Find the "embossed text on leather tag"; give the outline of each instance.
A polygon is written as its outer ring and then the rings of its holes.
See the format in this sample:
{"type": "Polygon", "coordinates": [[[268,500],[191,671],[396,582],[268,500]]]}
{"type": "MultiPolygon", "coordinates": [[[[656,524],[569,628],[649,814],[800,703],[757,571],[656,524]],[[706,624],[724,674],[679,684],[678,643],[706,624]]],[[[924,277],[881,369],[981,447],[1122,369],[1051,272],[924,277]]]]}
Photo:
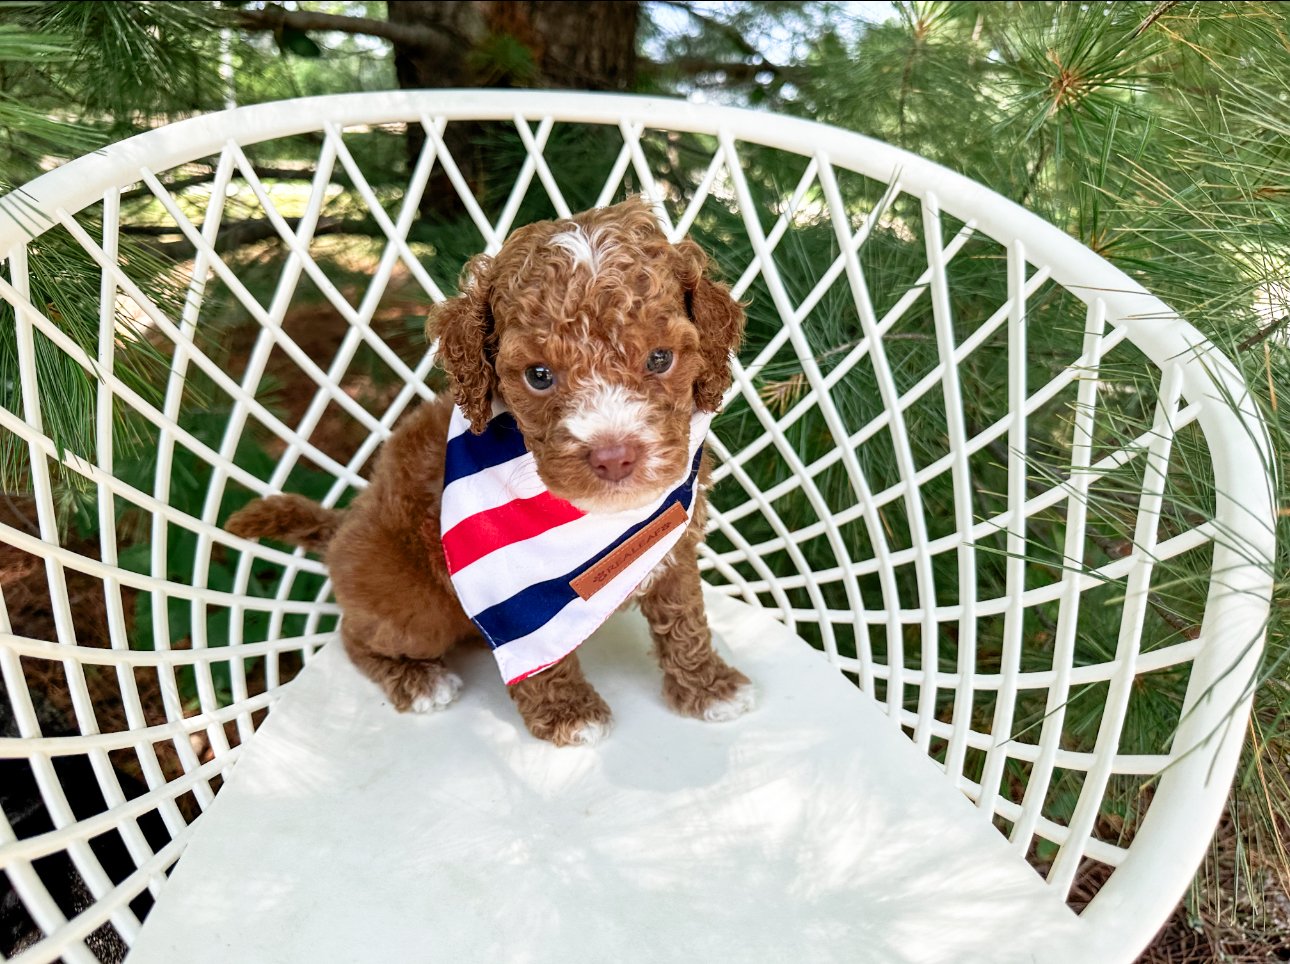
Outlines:
{"type": "Polygon", "coordinates": [[[688,514],[679,501],[671,504],[668,509],[626,541],[598,563],[570,582],[571,586],[584,601],[588,600],[669,533],[688,521],[688,514]]]}

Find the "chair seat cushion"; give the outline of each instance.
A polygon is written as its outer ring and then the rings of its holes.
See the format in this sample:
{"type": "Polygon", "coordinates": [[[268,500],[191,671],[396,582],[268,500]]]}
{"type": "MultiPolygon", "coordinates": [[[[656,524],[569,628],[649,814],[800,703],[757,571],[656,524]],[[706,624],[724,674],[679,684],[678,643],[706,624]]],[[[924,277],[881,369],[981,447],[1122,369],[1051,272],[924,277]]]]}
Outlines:
{"type": "Polygon", "coordinates": [[[351,665],[339,644],[326,645],[289,686],[211,806],[142,929],[132,962],[417,960],[450,962],[761,961],[1055,961],[1096,959],[1093,936],[978,811],[872,702],[800,639],[759,609],[709,591],[709,618],[724,651],[759,687],[759,708],[735,722],[708,723],[677,717],[664,706],[645,624],[637,612],[619,613],[580,650],[587,675],[615,711],[612,732],[594,748],[554,748],[528,735],[482,646],[449,656],[466,685],[457,704],[431,715],[397,714],[351,665]]]}

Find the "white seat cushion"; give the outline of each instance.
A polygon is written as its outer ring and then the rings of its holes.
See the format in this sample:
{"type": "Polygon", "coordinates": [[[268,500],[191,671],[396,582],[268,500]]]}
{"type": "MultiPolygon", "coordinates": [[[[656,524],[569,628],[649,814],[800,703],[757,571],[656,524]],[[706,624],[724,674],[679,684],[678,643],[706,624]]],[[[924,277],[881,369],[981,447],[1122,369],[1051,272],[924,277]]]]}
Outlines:
{"type": "Polygon", "coordinates": [[[556,749],[531,737],[523,727],[487,651],[472,648],[449,659],[466,683],[458,704],[428,715],[397,714],[335,644],[325,647],[286,691],[207,813],[142,931],[131,962],[416,960],[452,962],[759,961],[1086,961],[1097,957],[1091,934],[925,755],[819,654],[758,609],[709,591],[709,618],[725,649],[760,689],[759,708],[734,722],[706,723],[677,717],[665,708],[644,622],[636,612],[619,614],[580,650],[584,668],[616,714],[613,730],[597,747],[556,749]]]}

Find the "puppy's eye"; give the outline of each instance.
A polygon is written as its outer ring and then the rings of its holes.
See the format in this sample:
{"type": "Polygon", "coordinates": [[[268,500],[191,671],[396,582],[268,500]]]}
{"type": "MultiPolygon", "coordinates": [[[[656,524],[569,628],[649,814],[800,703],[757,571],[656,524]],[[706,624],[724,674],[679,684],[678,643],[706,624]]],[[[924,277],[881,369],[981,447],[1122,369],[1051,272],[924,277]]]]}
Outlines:
{"type": "Polygon", "coordinates": [[[672,367],[674,355],[671,350],[659,348],[652,351],[647,358],[646,365],[646,370],[657,375],[665,373],[672,367]]]}
{"type": "Polygon", "coordinates": [[[546,365],[534,365],[525,369],[524,374],[525,380],[532,389],[538,392],[545,392],[552,388],[555,382],[555,375],[546,365]]]}

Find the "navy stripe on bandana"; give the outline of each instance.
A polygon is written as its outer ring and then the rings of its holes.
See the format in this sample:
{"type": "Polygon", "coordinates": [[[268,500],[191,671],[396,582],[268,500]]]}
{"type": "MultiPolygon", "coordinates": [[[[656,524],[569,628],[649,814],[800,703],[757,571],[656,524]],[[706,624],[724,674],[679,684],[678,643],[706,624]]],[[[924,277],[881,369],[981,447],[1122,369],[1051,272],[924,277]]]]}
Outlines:
{"type": "Polygon", "coordinates": [[[449,440],[445,453],[444,486],[464,477],[522,456],[528,451],[525,442],[512,413],[503,412],[491,419],[483,432],[477,435],[468,430],[449,440]]]}
{"type": "Polygon", "coordinates": [[[474,616],[474,620],[494,649],[535,632],[579,596],[570,584],[586,571],[592,568],[621,545],[664,513],[676,501],[688,512],[694,494],[694,488],[703,452],[701,445],[695,453],[689,476],[666,497],[658,509],[647,518],[633,526],[592,558],[567,574],[534,584],[474,616]]]}

